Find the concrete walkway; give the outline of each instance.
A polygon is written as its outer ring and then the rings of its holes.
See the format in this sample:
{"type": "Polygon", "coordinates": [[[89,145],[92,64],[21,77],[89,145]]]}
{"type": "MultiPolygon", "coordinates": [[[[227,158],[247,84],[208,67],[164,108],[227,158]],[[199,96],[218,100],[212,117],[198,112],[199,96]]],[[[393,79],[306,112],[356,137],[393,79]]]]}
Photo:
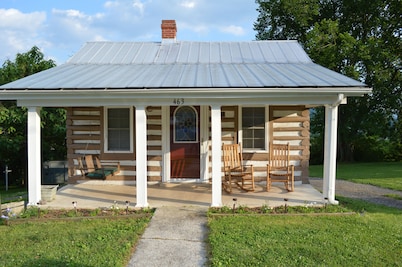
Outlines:
{"type": "Polygon", "coordinates": [[[158,207],[149,225],[142,236],[130,261],[127,267],[161,267],[178,266],[182,267],[207,266],[207,252],[206,248],[207,228],[207,216],[206,218],[207,207],[193,206],[171,207],[158,207]]]}

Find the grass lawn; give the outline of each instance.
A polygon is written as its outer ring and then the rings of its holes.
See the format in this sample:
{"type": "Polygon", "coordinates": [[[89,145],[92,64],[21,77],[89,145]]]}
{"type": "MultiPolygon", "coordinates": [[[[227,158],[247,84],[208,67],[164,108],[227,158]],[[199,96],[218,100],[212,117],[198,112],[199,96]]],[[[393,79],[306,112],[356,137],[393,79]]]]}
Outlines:
{"type": "MultiPolygon", "coordinates": [[[[341,163],[337,164],[337,173],[336,177],[339,179],[348,180],[354,182],[374,185],[395,190],[402,191],[402,162],[381,162],[377,163],[341,163]]],[[[311,165],[310,168],[310,177],[323,177],[323,165],[311,165]]]]}
{"type": "Polygon", "coordinates": [[[9,186],[8,190],[7,192],[4,185],[3,185],[1,186],[0,187],[0,199],[1,203],[5,203],[14,201],[27,200],[27,189],[23,187],[17,186],[9,186]]]}
{"type": "Polygon", "coordinates": [[[121,266],[125,266],[128,262],[133,248],[149,221],[148,218],[120,218],[118,219],[91,219],[60,221],[34,222],[30,222],[15,224],[8,226],[0,226],[0,266],[22,266],[26,267],[33,266],[78,266],[82,267],[97,266],[108,266],[112,267],[121,266]]]}
{"type": "MultiPolygon", "coordinates": [[[[341,204],[357,213],[352,215],[327,215],[313,216],[308,214],[298,215],[251,215],[209,216],[210,232],[208,238],[210,253],[210,262],[212,266],[402,266],[402,210],[372,204],[362,201],[349,199],[337,196],[341,204]]],[[[8,226],[0,226],[0,267],[7,266],[125,266],[135,244],[149,222],[149,218],[137,219],[91,219],[64,221],[30,222],[8,226]]],[[[363,163],[359,164],[338,164],[337,177],[361,183],[369,183],[402,191],[402,163],[363,163]]],[[[310,166],[311,177],[322,177],[322,166],[310,166]]]]}
{"type": "MultiPolygon", "coordinates": [[[[253,215],[209,216],[209,222],[210,231],[209,240],[211,254],[210,261],[212,266],[402,266],[402,210],[336,196],[342,205],[357,212],[353,215],[311,216],[307,214],[303,216],[281,215],[253,215]]],[[[337,178],[362,183],[366,183],[402,191],[402,163],[359,163],[355,164],[338,164],[337,178]]],[[[322,177],[322,166],[310,166],[310,177],[322,177]]]]}
{"type": "Polygon", "coordinates": [[[332,216],[295,216],[283,215],[267,216],[255,215],[243,216],[239,215],[210,217],[209,222],[210,231],[209,240],[211,251],[210,261],[212,266],[402,266],[402,210],[388,208],[364,202],[337,197],[346,206],[357,211],[364,210],[364,214],[332,216]]]}

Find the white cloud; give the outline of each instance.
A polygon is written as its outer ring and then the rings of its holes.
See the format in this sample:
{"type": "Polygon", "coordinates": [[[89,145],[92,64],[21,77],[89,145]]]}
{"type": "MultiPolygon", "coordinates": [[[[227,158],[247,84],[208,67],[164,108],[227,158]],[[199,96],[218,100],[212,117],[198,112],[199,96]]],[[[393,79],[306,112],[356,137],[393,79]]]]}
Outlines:
{"type": "Polygon", "coordinates": [[[17,30],[23,30],[27,32],[36,30],[41,27],[46,19],[46,12],[41,12],[23,13],[18,10],[14,9],[0,9],[0,29],[17,30]]]}
{"type": "Polygon", "coordinates": [[[71,10],[65,10],[53,9],[51,15],[49,28],[51,29],[52,35],[48,37],[51,38],[54,43],[60,42],[65,44],[78,41],[83,41],[86,37],[88,41],[93,40],[91,39],[98,34],[92,30],[92,25],[93,21],[98,19],[99,15],[93,16],[87,15],[77,10],[69,9],[71,10]]]}
{"type": "Polygon", "coordinates": [[[133,7],[139,10],[141,15],[142,13],[143,15],[145,6],[141,1],[135,0],[137,1],[134,1],[132,5],[133,5],[133,7]]]}
{"type": "Polygon", "coordinates": [[[240,26],[231,25],[229,26],[220,27],[220,30],[225,33],[231,34],[237,36],[241,36],[245,34],[245,30],[240,26]]]}
{"type": "Polygon", "coordinates": [[[123,18],[127,19],[128,18],[133,15],[136,17],[142,17],[147,3],[146,1],[136,0],[112,0],[114,1],[109,1],[104,4],[106,14],[112,15],[110,14],[116,15],[115,19],[119,20],[123,18]]]}
{"type": "Polygon", "coordinates": [[[203,23],[188,23],[184,21],[177,21],[178,33],[179,35],[181,31],[190,31],[195,33],[199,35],[206,35],[211,29],[211,27],[210,26],[203,23]]]}
{"type": "Polygon", "coordinates": [[[180,6],[191,9],[195,7],[196,5],[195,1],[183,1],[180,5],[180,6]]]}
{"type": "Polygon", "coordinates": [[[46,41],[40,38],[40,32],[45,28],[46,13],[42,12],[22,13],[21,11],[14,9],[0,9],[0,32],[1,30],[0,39],[0,63],[7,59],[13,60],[16,54],[22,51],[28,51],[33,45],[40,46],[48,45],[46,41]]]}
{"type": "Polygon", "coordinates": [[[84,19],[88,17],[83,13],[78,10],[71,9],[67,10],[63,10],[53,9],[52,12],[54,14],[60,14],[64,16],[73,18],[84,19]]]}

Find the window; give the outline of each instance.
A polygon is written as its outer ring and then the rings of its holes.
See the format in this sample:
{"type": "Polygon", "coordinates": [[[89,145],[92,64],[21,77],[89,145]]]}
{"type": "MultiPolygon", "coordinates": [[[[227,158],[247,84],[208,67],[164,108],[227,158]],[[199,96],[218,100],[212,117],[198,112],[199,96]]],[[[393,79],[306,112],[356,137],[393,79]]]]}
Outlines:
{"type": "Polygon", "coordinates": [[[242,110],[241,126],[242,132],[242,142],[243,148],[248,149],[265,150],[265,138],[266,134],[265,119],[265,107],[243,107],[242,110]]]}
{"type": "Polygon", "coordinates": [[[174,142],[198,142],[198,135],[197,137],[198,130],[197,113],[195,109],[191,107],[187,106],[183,106],[176,109],[174,116],[174,142]]]}
{"type": "Polygon", "coordinates": [[[106,131],[107,135],[105,139],[105,150],[109,152],[132,152],[132,139],[133,141],[132,126],[132,108],[108,108],[106,111],[106,131]]]}

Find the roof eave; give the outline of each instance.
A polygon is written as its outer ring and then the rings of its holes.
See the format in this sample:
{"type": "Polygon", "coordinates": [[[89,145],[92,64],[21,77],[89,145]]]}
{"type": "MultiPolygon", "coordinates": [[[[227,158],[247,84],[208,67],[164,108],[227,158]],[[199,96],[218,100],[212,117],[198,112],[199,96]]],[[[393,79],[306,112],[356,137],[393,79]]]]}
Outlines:
{"type": "Polygon", "coordinates": [[[209,94],[214,93],[226,93],[230,92],[232,94],[269,93],[290,94],[294,93],[299,94],[299,93],[326,94],[341,93],[347,96],[359,96],[373,92],[371,87],[365,86],[336,86],[330,87],[308,86],[303,87],[212,87],[199,87],[187,88],[189,87],[173,88],[166,87],[160,88],[148,88],[144,87],[140,88],[48,88],[44,89],[40,88],[25,88],[17,89],[13,88],[0,90],[0,99],[5,95],[14,95],[24,97],[28,97],[42,94],[47,95],[61,95],[82,93],[86,94],[97,95],[101,92],[105,94],[152,94],[179,93],[184,94],[205,93],[209,94]]]}
{"type": "Polygon", "coordinates": [[[341,94],[344,97],[358,97],[371,92],[371,88],[365,87],[349,87],[325,88],[308,87],[304,88],[166,88],[152,89],[148,88],[138,89],[133,88],[131,89],[112,88],[104,89],[66,89],[44,90],[6,90],[0,91],[0,99],[5,100],[17,100],[18,106],[100,106],[123,105],[134,105],[138,104],[153,105],[174,105],[174,100],[179,98],[185,100],[185,104],[192,105],[208,105],[212,103],[217,103],[222,105],[235,104],[296,104],[311,105],[332,104],[341,94]]]}

